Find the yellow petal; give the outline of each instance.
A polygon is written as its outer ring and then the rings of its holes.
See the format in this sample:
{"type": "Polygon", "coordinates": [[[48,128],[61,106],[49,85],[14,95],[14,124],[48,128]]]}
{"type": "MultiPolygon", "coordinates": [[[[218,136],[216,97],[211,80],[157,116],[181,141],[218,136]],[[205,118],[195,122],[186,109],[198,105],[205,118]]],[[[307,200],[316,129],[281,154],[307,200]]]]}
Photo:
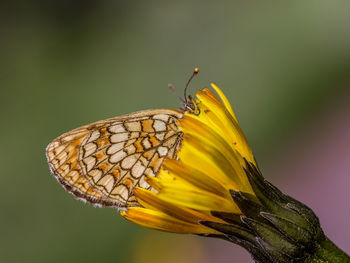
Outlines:
{"type": "Polygon", "coordinates": [[[201,122],[191,116],[186,116],[185,118],[179,121],[179,126],[185,134],[190,134],[195,137],[202,141],[206,145],[210,145],[218,149],[236,168],[235,170],[240,169],[245,163],[242,157],[239,152],[237,152],[235,148],[235,144],[226,139],[221,135],[220,131],[216,131],[209,126],[205,125],[201,122]]]}
{"type": "Polygon", "coordinates": [[[173,187],[162,188],[162,191],[158,193],[158,197],[163,200],[178,205],[198,210],[208,211],[212,211],[214,210],[218,211],[236,213],[240,213],[240,211],[236,204],[233,201],[205,191],[198,191],[194,189],[184,189],[173,187]]]}
{"type": "Polygon", "coordinates": [[[229,101],[226,96],[218,86],[213,82],[212,81],[211,86],[216,92],[217,92],[226,108],[230,113],[235,120],[237,122],[238,122],[233,109],[229,101]]]}
{"type": "Polygon", "coordinates": [[[135,188],[134,193],[142,206],[149,209],[156,210],[160,211],[166,214],[179,220],[186,221],[184,222],[196,224],[201,220],[208,220],[220,222],[222,221],[215,218],[188,208],[175,205],[169,202],[167,202],[159,198],[156,194],[142,188],[135,188]]]}
{"type": "Polygon", "coordinates": [[[196,117],[201,120],[214,129],[217,129],[219,134],[223,137],[228,139],[234,145],[238,152],[249,161],[255,163],[255,161],[251,150],[246,138],[240,128],[237,121],[235,120],[231,114],[221,102],[219,103],[211,97],[213,96],[211,91],[207,89],[202,90],[204,91],[198,91],[196,94],[200,102],[198,106],[201,112],[203,113],[196,117]]]}
{"type": "Polygon", "coordinates": [[[146,177],[146,182],[148,183],[159,192],[160,191],[166,187],[187,188],[193,188],[193,185],[179,177],[175,174],[173,173],[169,173],[169,172],[162,169],[163,170],[160,170],[157,177],[149,176],[146,177]]]}
{"type": "Polygon", "coordinates": [[[181,162],[171,159],[167,159],[163,164],[164,169],[168,170],[171,173],[175,174],[179,177],[186,181],[194,187],[198,189],[202,189],[204,190],[223,197],[229,197],[229,191],[223,186],[214,179],[208,176],[204,173],[197,169],[185,164],[185,163],[181,162]]]}
{"type": "Polygon", "coordinates": [[[216,180],[225,185],[231,189],[242,190],[242,191],[251,192],[250,186],[243,169],[238,163],[232,163],[220,152],[218,148],[212,146],[204,143],[199,139],[194,136],[187,134],[183,140],[183,147],[178,154],[179,157],[182,161],[190,166],[194,166],[204,173],[214,176],[216,180]]]}
{"type": "Polygon", "coordinates": [[[165,214],[165,213],[155,210],[138,207],[132,207],[125,211],[121,211],[120,214],[125,218],[130,221],[142,226],[163,231],[169,232],[189,234],[219,234],[218,232],[209,228],[203,226],[199,224],[191,224],[174,218],[165,214]]]}

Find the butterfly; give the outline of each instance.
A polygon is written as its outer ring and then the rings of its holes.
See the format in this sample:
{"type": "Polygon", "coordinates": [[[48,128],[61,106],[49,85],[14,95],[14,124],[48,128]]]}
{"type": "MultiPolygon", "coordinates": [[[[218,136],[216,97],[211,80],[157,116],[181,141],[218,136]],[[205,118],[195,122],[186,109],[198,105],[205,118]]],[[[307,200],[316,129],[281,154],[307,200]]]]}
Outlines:
{"type": "Polygon", "coordinates": [[[184,108],[180,111],[167,109],[158,109],[141,111],[108,119],[83,126],[63,134],[51,142],[46,149],[46,156],[52,173],[61,185],[78,199],[99,206],[105,206],[116,207],[120,209],[139,205],[133,193],[135,186],[150,190],[154,190],[145,180],[145,176],[157,176],[163,162],[167,158],[177,159],[176,153],[180,150],[183,135],[176,122],[183,117],[184,112],[191,112],[196,113],[196,103],[190,96],[186,100],[186,90],[190,81],[198,71],[197,67],[186,85],[185,92],[184,108]]]}

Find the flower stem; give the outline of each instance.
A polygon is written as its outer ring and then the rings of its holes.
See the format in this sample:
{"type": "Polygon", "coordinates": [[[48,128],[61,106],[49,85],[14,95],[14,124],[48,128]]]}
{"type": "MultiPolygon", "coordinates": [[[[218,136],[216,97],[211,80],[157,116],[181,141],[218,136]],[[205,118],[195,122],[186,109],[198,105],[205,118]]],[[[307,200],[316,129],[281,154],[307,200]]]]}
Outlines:
{"type": "Polygon", "coordinates": [[[322,242],[318,244],[315,253],[306,260],[305,263],[321,263],[325,262],[340,263],[345,263],[350,262],[350,257],[344,252],[340,249],[331,241],[327,238],[325,238],[322,242]]]}

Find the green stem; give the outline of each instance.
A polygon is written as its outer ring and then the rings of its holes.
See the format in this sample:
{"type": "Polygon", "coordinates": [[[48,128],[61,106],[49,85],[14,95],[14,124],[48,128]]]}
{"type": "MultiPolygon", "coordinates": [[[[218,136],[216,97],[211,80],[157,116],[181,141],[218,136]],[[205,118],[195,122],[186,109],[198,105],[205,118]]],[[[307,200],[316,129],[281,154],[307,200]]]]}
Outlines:
{"type": "Polygon", "coordinates": [[[315,253],[306,260],[305,263],[327,263],[325,262],[334,263],[350,263],[350,257],[340,249],[331,241],[327,238],[325,238],[322,242],[318,244],[318,247],[315,253]]]}

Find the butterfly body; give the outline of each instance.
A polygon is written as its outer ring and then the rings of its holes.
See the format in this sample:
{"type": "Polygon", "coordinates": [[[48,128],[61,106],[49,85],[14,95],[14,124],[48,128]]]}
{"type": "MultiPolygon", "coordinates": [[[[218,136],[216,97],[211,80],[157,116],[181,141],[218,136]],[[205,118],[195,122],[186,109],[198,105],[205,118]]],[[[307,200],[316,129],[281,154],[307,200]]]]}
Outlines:
{"type": "Polygon", "coordinates": [[[51,171],[65,189],[79,199],[97,205],[110,206],[120,208],[139,205],[132,191],[137,186],[152,190],[145,180],[145,176],[156,176],[165,158],[176,158],[176,154],[181,145],[181,139],[183,135],[177,125],[177,120],[183,118],[183,113],[175,110],[161,109],[142,111],[100,121],[75,129],[60,136],[51,142],[46,149],[46,154],[51,171]]]}

